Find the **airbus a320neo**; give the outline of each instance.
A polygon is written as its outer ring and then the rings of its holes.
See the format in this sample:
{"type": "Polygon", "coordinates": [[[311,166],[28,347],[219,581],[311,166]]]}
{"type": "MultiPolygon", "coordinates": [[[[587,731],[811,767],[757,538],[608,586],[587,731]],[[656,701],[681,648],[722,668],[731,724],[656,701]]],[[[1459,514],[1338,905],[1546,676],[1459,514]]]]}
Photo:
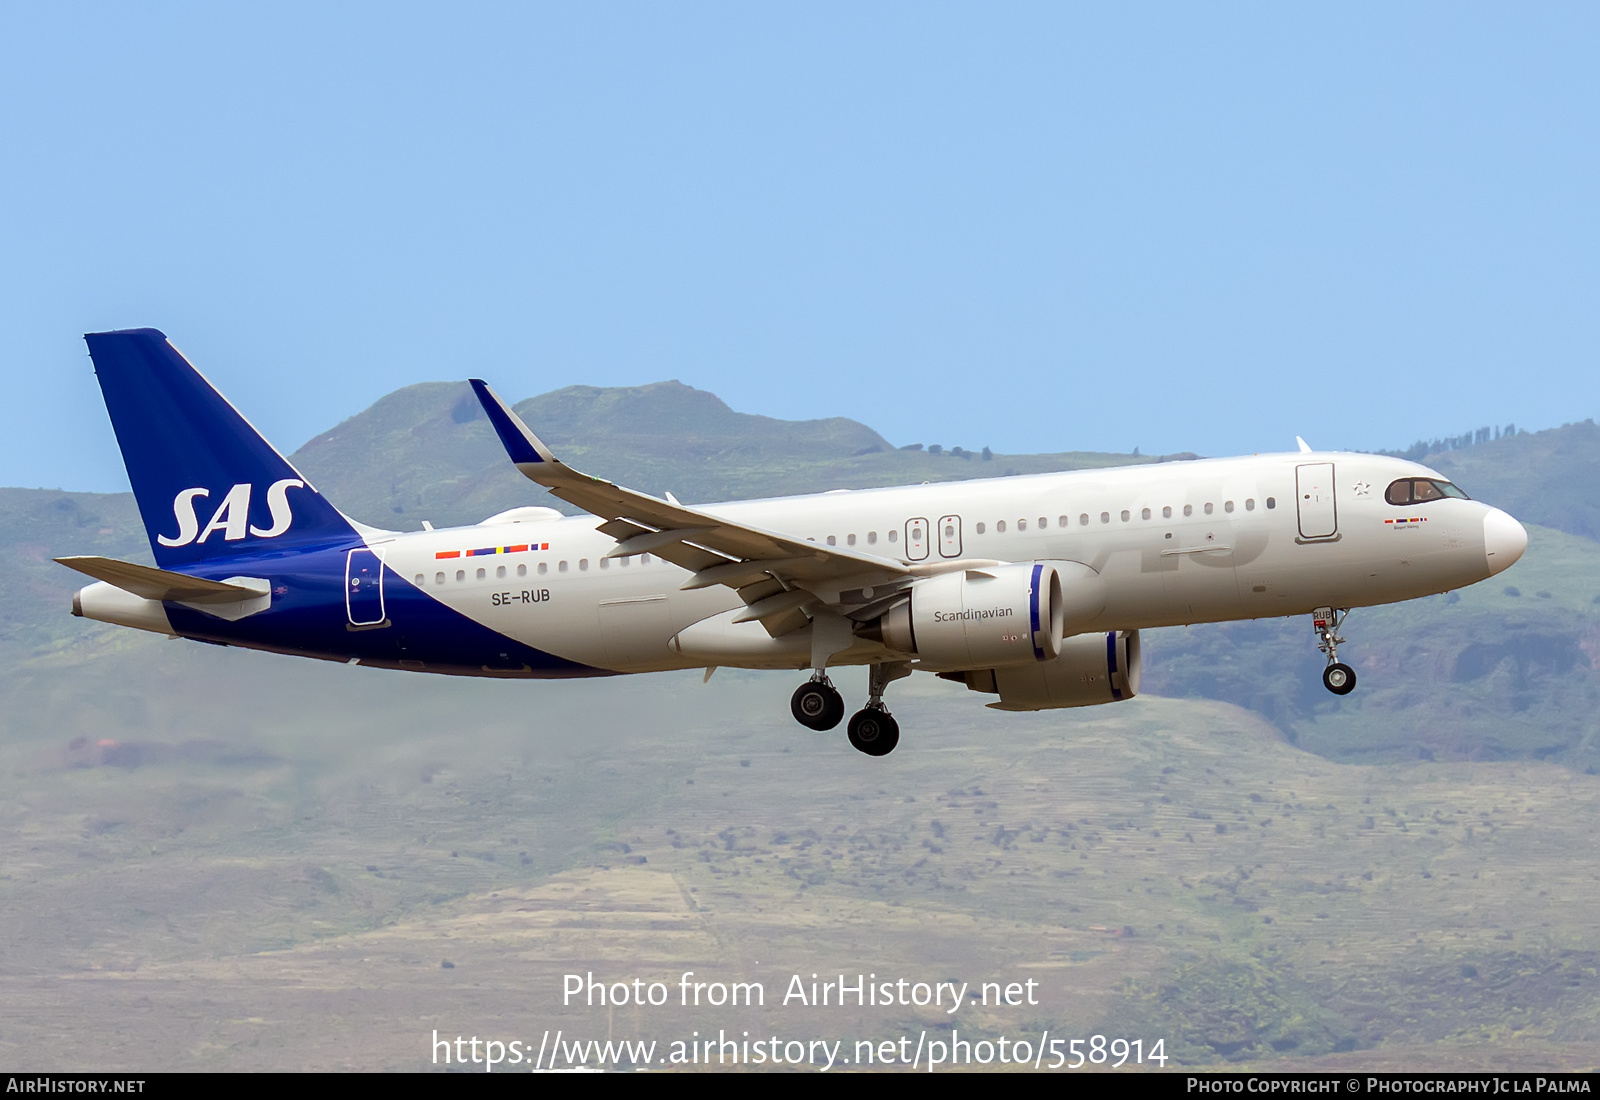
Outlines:
{"type": "Polygon", "coordinates": [[[1347,610],[1458,589],[1507,569],[1527,548],[1526,530],[1507,513],[1473,500],[1434,470],[1392,457],[1311,451],[956,482],[689,506],[624,488],[565,466],[481,380],[470,383],[513,463],[524,475],[588,515],[567,517],[547,507],[515,508],[468,527],[402,533],[377,529],[346,517],[279,453],[154,329],[89,334],[86,339],[159,569],[92,556],[57,559],[97,580],[74,595],[74,614],[169,635],[390,669],[490,677],[557,678],[716,667],[811,670],[792,696],[793,717],[815,731],[836,728],[847,710],[828,670],[865,665],[868,702],[848,720],[849,742],[871,756],[893,751],[900,733],[883,700],[887,684],[920,669],[964,684],[1004,711],[1104,704],[1134,697],[1140,681],[1141,628],[1310,614],[1332,693],[1352,691],[1356,673],[1337,656],[1347,610]]]}

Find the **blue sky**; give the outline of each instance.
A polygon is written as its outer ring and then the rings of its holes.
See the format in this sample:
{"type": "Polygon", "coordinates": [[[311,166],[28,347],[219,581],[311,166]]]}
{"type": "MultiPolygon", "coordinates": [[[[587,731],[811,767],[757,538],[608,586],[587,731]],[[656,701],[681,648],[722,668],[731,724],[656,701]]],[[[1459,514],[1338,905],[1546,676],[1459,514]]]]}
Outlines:
{"type": "Polygon", "coordinates": [[[749,412],[792,418],[851,415],[894,440],[1018,451],[1085,449],[1218,454],[1287,449],[1299,433],[1320,447],[1377,448],[1498,423],[1545,427],[1600,412],[1600,139],[1600,9],[1592,5],[939,5],[919,4],[275,5],[9,5],[0,9],[0,356],[0,484],[110,490],[127,484],[80,337],[85,330],[158,326],[284,451],[407,383],[481,375],[516,399],[570,384],[629,385],[676,377],[749,412]]]}

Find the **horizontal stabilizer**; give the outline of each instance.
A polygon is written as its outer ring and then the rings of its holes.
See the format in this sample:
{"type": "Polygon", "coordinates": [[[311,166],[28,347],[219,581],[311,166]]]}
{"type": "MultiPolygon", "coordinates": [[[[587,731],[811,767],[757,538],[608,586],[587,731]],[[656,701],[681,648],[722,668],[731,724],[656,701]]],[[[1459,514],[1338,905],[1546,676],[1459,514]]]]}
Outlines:
{"type": "Polygon", "coordinates": [[[232,583],[210,580],[98,556],[74,556],[53,559],[61,564],[145,599],[193,604],[230,603],[258,598],[266,594],[265,582],[247,578],[236,578],[232,583]]]}

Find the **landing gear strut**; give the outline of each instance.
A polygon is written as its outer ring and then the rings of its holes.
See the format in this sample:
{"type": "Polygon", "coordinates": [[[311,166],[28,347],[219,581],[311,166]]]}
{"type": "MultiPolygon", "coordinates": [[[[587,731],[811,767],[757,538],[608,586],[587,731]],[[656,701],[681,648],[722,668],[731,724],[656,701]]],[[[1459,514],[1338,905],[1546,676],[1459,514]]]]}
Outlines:
{"type": "Polygon", "coordinates": [[[851,745],[869,756],[884,756],[893,751],[899,742],[899,725],[884,705],[882,697],[888,683],[910,674],[909,662],[890,662],[871,665],[869,669],[869,699],[867,705],[851,717],[847,730],[851,745]]]}
{"type": "Polygon", "coordinates": [[[1319,639],[1318,650],[1326,654],[1328,662],[1322,677],[1325,687],[1336,695],[1347,695],[1356,687],[1356,672],[1348,665],[1338,661],[1337,646],[1347,640],[1337,634],[1350,611],[1323,607],[1313,611],[1313,627],[1319,639]]]}
{"type": "Polygon", "coordinates": [[[819,731],[829,730],[837,726],[843,717],[845,709],[843,698],[822,670],[817,670],[810,681],[800,686],[794,693],[791,700],[791,711],[796,720],[808,728],[819,731]]]}

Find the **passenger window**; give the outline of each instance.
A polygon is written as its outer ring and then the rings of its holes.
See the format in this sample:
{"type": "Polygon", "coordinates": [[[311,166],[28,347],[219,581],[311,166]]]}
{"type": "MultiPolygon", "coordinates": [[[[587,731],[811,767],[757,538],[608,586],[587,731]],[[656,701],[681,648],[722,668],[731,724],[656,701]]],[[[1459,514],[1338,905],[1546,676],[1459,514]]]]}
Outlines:
{"type": "Polygon", "coordinates": [[[997,521],[996,528],[997,533],[1005,533],[1006,529],[1006,525],[1005,521],[997,521]]]}
{"type": "Polygon", "coordinates": [[[869,545],[875,545],[877,541],[877,531],[869,531],[867,537],[867,541],[869,545]]]}
{"type": "Polygon", "coordinates": [[[1274,497],[1268,497],[1266,500],[1266,506],[1269,511],[1275,509],[1276,503],[1274,497]]]}
{"type": "Polygon", "coordinates": [[[418,585],[422,585],[425,581],[425,574],[417,574],[415,577],[415,583],[418,585]]]}
{"type": "Polygon", "coordinates": [[[619,565],[624,568],[628,567],[632,561],[632,557],[624,557],[619,560],[619,565]]]}
{"type": "Polygon", "coordinates": [[[1017,522],[1017,528],[1019,532],[1027,530],[1027,523],[1026,519],[1019,519],[1017,522]]]}
{"type": "Polygon", "coordinates": [[[857,537],[854,533],[847,535],[847,545],[852,546],[856,545],[857,537]]]}
{"type": "Polygon", "coordinates": [[[548,570],[548,563],[544,562],[539,562],[537,568],[538,574],[543,575],[547,574],[548,570]]]}
{"type": "Polygon", "coordinates": [[[1169,505],[1162,508],[1162,515],[1164,519],[1170,519],[1172,516],[1172,509],[1169,505]]]}
{"type": "MultiPolygon", "coordinates": [[[[650,554],[646,553],[641,555],[641,564],[646,565],[650,564],[652,559],[650,554]]],[[[542,573],[546,570],[541,566],[540,571],[542,573]]]]}
{"type": "Polygon", "coordinates": [[[504,565],[497,567],[496,574],[497,578],[505,578],[507,574],[507,569],[504,565]]]}
{"type": "Polygon", "coordinates": [[[1038,527],[1041,529],[1048,529],[1048,521],[1047,517],[1041,517],[1038,518],[1038,527]]]}
{"type": "Polygon", "coordinates": [[[466,578],[465,570],[457,570],[455,576],[456,582],[463,582],[466,578]]]}
{"type": "Polygon", "coordinates": [[[1080,526],[1085,526],[1089,524],[1090,520],[1089,514],[1085,513],[1080,515],[1080,526]]]}
{"type": "Polygon", "coordinates": [[[610,559],[602,557],[598,562],[600,568],[604,570],[609,568],[610,563],[610,559]]]}
{"type": "Polygon", "coordinates": [[[1058,519],[1058,526],[1064,528],[1069,526],[1069,517],[1066,515],[1061,515],[1058,519]]]}
{"type": "Polygon", "coordinates": [[[1255,502],[1253,498],[1247,498],[1245,505],[1246,511],[1253,511],[1255,508],[1255,502]]]}
{"type": "Polygon", "coordinates": [[[891,529],[887,534],[887,540],[891,543],[897,542],[898,530],[891,529]]]}
{"type": "Polygon", "coordinates": [[[982,522],[978,522],[975,527],[976,533],[980,535],[984,534],[986,530],[986,525],[982,522]]]}
{"type": "Polygon", "coordinates": [[[1100,520],[1102,524],[1108,524],[1110,521],[1110,513],[1103,511],[1100,515],[1100,520]]]}
{"type": "Polygon", "coordinates": [[[1193,506],[1186,504],[1183,508],[1183,515],[1186,517],[1190,517],[1193,513],[1193,506]]]}
{"type": "Polygon", "coordinates": [[[579,571],[587,571],[589,566],[588,559],[579,559],[578,565],[579,571]]]}
{"type": "Polygon", "coordinates": [[[568,561],[563,560],[558,563],[558,572],[564,573],[568,571],[568,561]]]}
{"type": "Polygon", "coordinates": [[[446,580],[446,576],[444,572],[437,572],[435,578],[435,584],[444,584],[446,580]]]}
{"type": "Polygon", "coordinates": [[[837,542],[836,537],[832,535],[826,536],[826,544],[829,546],[836,546],[837,542]]]}
{"type": "Polygon", "coordinates": [[[1142,520],[1150,520],[1152,517],[1152,512],[1150,508],[1147,507],[1142,509],[1141,516],[1142,520]]]}
{"type": "Polygon", "coordinates": [[[1225,502],[1224,508],[1226,513],[1231,513],[1236,509],[1233,501],[1230,500],[1225,502]]]}
{"type": "Polygon", "coordinates": [[[1214,510],[1214,504],[1208,501],[1204,506],[1204,512],[1207,516],[1213,514],[1214,510]]]}
{"type": "Polygon", "coordinates": [[[526,564],[519,564],[517,567],[517,577],[525,577],[527,574],[527,568],[526,564]]]}
{"type": "Polygon", "coordinates": [[[478,568],[476,571],[476,579],[481,580],[486,579],[487,575],[486,569],[482,568],[478,568]]]}
{"type": "Polygon", "coordinates": [[[1130,518],[1130,512],[1127,510],[1121,510],[1120,517],[1122,522],[1128,522],[1130,518]]]}

